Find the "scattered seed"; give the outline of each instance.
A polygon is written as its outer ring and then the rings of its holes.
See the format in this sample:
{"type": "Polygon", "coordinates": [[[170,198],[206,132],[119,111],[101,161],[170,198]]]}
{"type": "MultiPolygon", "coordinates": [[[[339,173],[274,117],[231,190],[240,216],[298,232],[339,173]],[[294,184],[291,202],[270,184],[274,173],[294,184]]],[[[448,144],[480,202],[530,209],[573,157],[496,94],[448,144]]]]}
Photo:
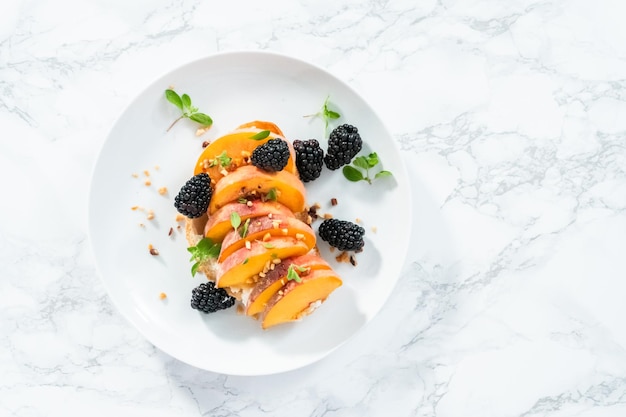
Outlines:
{"type": "Polygon", "coordinates": [[[167,298],[167,294],[163,292],[162,291],[159,295],[159,297],[162,301],[163,300],[167,298]]]}

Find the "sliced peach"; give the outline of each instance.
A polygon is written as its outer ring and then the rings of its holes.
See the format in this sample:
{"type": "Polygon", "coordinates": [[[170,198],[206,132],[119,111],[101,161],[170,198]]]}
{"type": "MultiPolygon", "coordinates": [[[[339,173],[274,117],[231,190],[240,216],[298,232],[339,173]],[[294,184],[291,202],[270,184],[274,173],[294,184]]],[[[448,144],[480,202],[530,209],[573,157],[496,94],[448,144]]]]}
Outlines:
{"type": "Polygon", "coordinates": [[[305,254],[309,249],[304,242],[295,239],[290,237],[275,237],[265,242],[261,241],[256,241],[250,242],[250,247],[244,247],[236,251],[223,261],[217,265],[216,284],[219,287],[226,287],[243,285],[247,285],[253,283],[253,277],[269,267],[274,259],[282,259],[305,254]]]}
{"type": "Polygon", "coordinates": [[[271,201],[264,201],[260,200],[252,200],[248,203],[244,202],[234,202],[226,204],[209,217],[204,229],[205,236],[216,242],[221,242],[228,232],[232,230],[231,219],[230,221],[231,213],[236,212],[244,223],[248,218],[254,218],[268,215],[284,217],[293,217],[293,212],[283,205],[277,202],[271,201]]]}
{"type": "Polygon", "coordinates": [[[261,170],[254,166],[249,165],[241,167],[219,180],[215,186],[209,207],[209,214],[213,214],[219,209],[229,203],[250,195],[265,195],[273,189],[278,202],[286,206],[293,212],[300,212],[304,210],[306,192],[303,184],[297,176],[284,170],[272,173],[261,170]]]}
{"type": "Polygon", "coordinates": [[[342,285],[342,281],[333,270],[313,270],[307,275],[302,276],[300,282],[293,280],[286,283],[279,292],[273,295],[267,303],[262,323],[262,328],[266,329],[279,324],[297,320],[308,314],[316,307],[316,303],[322,303],[337,288],[342,285]]]}
{"type": "Polygon", "coordinates": [[[279,138],[284,140],[288,145],[290,152],[290,157],[284,170],[293,174],[297,174],[297,169],[295,165],[295,151],[290,141],[286,140],[282,135],[271,134],[267,137],[259,140],[251,139],[251,137],[263,130],[260,129],[250,128],[227,134],[216,139],[207,146],[200,155],[196,163],[194,170],[194,175],[204,172],[208,174],[213,182],[216,182],[224,176],[224,171],[229,172],[233,171],[239,167],[250,164],[250,157],[254,149],[273,138],[279,138]],[[231,159],[226,166],[222,166],[219,157],[224,155],[231,159]]]}
{"type": "Polygon", "coordinates": [[[246,314],[252,316],[262,312],[265,308],[268,302],[288,281],[287,277],[289,268],[292,264],[298,276],[303,276],[309,273],[313,270],[325,269],[330,270],[330,265],[323,260],[320,256],[314,253],[308,253],[301,256],[285,259],[280,263],[275,265],[274,269],[269,271],[264,277],[260,278],[253,288],[248,298],[246,305],[246,314]]]}
{"type": "Polygon", "coordinates": [[[253,218],[247,227],[246,233],[244,237],[240,235],[244,230],[241,225],[237,231],[232,228],[230,232],[225,236],[221,246],[221,250],[218,261],[222,261],[235,251],[243,247],[246,241],[264,240],[274,236],[290,236],[302,241],[311,249],[315,246],[316,240],[315,234],[311,227],[305,223],[297,219],[292,214],[286,217],[282,216],[269,215],[253,218]]]}

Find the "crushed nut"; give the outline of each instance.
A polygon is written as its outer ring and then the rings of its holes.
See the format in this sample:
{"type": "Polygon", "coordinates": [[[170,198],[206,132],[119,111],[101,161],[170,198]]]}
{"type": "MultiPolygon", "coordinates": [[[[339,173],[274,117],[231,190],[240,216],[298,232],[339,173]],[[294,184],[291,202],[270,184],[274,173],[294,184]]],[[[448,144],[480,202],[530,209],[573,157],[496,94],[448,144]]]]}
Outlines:
{"type": "Polygon", "coordinates": [[[329,219],[333,218],[332,214],[328,213],[325,213],[323,216],[324,219],[329,219]]]}
{"type": "Polygon", "coordinates": [[[332,206],[336,206],[338,203],[337,199],[335,198],[331,198],[331,204],[332,206]]]}
{"type": "Polygon", "coordinates": [[[304,236],[305,238],[304,234],[300,233],[297,233],[296,235],[296,239],[301,241],[304,240],[304,236]]]}
{"type": "Polygon", "coordinates": [[[170,227],[168,234],[168,236],[171,236],[173,233],[173,229],[174,231],[173,227],[170,227]]]}
{"type": "Polygon", "coordinates": [[[247,200],[246,204],[248,207],[252,207],[253,206],[253,202],[251,200],[247,200]]]}
{"type": "Polygon", "coordinates": [[[251,250],[251,246],[250,241],[246,240],[245,243],[245,245],[246,249],[251,250]]]}
{"type": "Polygon", "coordinates": [[[150,176],[150,172],[148,170],[144,170],[143,172],[146,177],[149,177],[150,176]]]}
{"type": "Polygon", "coordinates": [[[265,242],[269,241],[271,238],[271,236],[269,232],[268,232],[263,236],[262,240],[265,242]]]}
{"type": "Polygon", "coordinates": [[[138,178],[138,174],[137,173],[133,173],[130,175],[134,178],[138,178]]]}
{"type": "Polygon", "coordinates": [[[149,180],[147,180],[143,183],[147,186],[150,186],[151,185],[151,181],[149,180]]]}
{"type": "Polygon", "coordinates": [[[352,265],[354,266],[358,265],[357,264],[355,257],[352,255],[351,254],[349,260],[352,265]]]}
{"type": "Polygon", "coordinates": [[[180,222],[185,220],[185,216],[179,213],[178,213],[175,218],[176,223],[177,222],[180,222]]]}
{"type": "Polygon", "coordinates": [[[272,259],[272,263],[274,264],[278,264],[281,263],[281,259],[279,258],[274,258],[276,259],[272,259]]]}
{"type": "Polygon", "coordinates": [[[167,192],[167,187],[161,187],[158,189],[158,193],[161,195],[165,195],[167,192]]]}
{"type": "Polygon", "coordinates": [[[149,253],[154,256],[158,256],[159,255],[159,251],[151,245],[150,243],[148,247],[149,249],[149,253]]]}
{"type": "Polygon", "coordinates": [[[159,297],[162,301],[163,300],[167,298],[167,294],[163,292],[162,291],[159,295],[159,297]]]}
{"type": "Polygon", "coordinates": [[[154,212],[153,210],[149,210],[148,214],[147,215],[147,219],[150,220],[154,219],[155,215],[154,216],[154,212]]]}
{"type": "Polygon", "coordinates": [[[205,140],[204,142],[203,140],[202,147],[202,148],[206,148],[210,143],[210,142],[205,140]]]}
{"type": "Polygon", "coordinates": [[[377,232],[377,227],[375,226],[374,225],[371,229],[372,232],[375,233],[377,232]]]}

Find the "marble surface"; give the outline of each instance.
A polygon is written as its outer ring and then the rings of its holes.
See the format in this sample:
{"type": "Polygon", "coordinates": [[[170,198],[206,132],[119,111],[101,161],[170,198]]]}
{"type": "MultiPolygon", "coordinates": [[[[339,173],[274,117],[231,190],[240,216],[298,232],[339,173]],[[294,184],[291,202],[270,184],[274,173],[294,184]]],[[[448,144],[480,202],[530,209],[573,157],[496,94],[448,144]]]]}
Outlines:
{"type": "Polygon", "coordinates": [[[619,0],[584,1],[484,0],[452,1],[311,1],[242,2],[78,0],[7,0],[0,5],[0,179],[4,196],[0,208],[0,416],[273,416],[606,417],[626,415],[626,282],[626,25],[626,4],[619,0]],[[411,245],[398,285],[381,313],[353,339],[322,361],[292,372],[262,377],[233,377],[195,369],[153,348],[113,307],[94,266],[87,230],[87,197],[92,167],[110,127],[127,103],[153,79],[187,61],[223,50],[277,51],[318,64],[349,83],[374,105],[396,138],[414,183],[415,214],[411,245]]]}

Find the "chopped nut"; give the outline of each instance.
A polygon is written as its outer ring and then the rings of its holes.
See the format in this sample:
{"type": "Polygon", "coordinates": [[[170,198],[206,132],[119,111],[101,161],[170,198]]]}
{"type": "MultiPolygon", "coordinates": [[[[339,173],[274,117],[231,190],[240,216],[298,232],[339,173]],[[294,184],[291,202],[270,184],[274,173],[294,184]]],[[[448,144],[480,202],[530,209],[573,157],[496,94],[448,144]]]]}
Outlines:
{"type": "Polygon", "coordinates": [[[205,140],[204,142],[203,140],[202,147],[202,148],[206,148],[210,143],[210,142],[205,140]]]}
{"type": "Polygon", "coordinates": [[[154,169],[155,167],[155,170],[159,170],[160,168],[160,166],[159,165],[155,165],[154,169]]]}
{"type": "Polygon", "coordinates": [[[226,169],[222,168],[220,172],[223,176],[227,176],[228,175],[228,171],[226,169]]]}
{"type": "Polygon", "coordinates": [[[151,185],[151,181],[149,180],[147,180],[143,183],[147,186],[150,186],[151,185]]]}
{"type": "Polygon", "coordinates": [[[253,206],[253,202],[251,200],[247,200],[246,204],[248,207],[252,207],[253,206]]]}
{"type": "Polygon", "coordinates": [[[173,233],[173,229],[174,231],[173,227],[170,227],[168,234],[168,236],[171,236],[173,233]]]}
{"type": "Polygon", "coordinates": [[[162,292],[159,294],[159,298],[162,300],[164,300],[166,297],[167,299],[167,297],[166,293],[162,292]]]}
{"type": "Polygon", "coordinates": [[[283,290],[279,290],[278,293],[281,297],[284,293],[284,291],[283,290]]]}
{"type": "Polygon", "coordinates": [[[167,187],[161,187],[158,189],[158,193],[161,195],[163,195],[167,193],[167,187]]]}
{"type": "Polygon", "coordinates": [[[281,263],[281,259],[279,258],[274,258],[273,260],[272,258],[272,262],[273,264],[277,264],[281,263]]]}
{"type": "Polygon", "coordinates": [[[245,243],[245,245],[246,249],[251,250],[251,246],[250,241],[246,240],[245,243]]]}
{"type": "Polygon", "coordinates": [[[131,176],[135,178],[138,178],[138,174],[136,173],[132,173],[131,176]]]}
{"type": "Polygon", "coordinates": [[[207,132],[208,130],[208,128],[200,127],[196,130],[195,134],[196,136],[200,136],[207,132]]]}
{"type": "Polygon", "coordinates": [[[328,213],[325,213],[323,216],[324,219],[329,219],[333,218],[332,214],[328,213]]]}
{"type": "Polygon", "coordinates": [[[133,211],[138,209],[141,207],[137,206],[134,206],[130,208],[132,209],[130,210],[134,210],[133,211]]]}
{"type": "Polygon", "coordinates": [[[266,275],[264,272],[260,272],[258,275],[263,278],[267,276],[266,275]]]}
{"type": "Polygon", "coordinates": [[[149,253],[154,256],[158,256],[159,255],[159,251],[150,244],[149,247],[149,253]]]}
{"type": "Polygon", "coordinates": [[[150,172],[148,170],[144,170],[143,172],[146,177],[149,177],[150,176],[150,172]]]}
{"type": "Polygon", "coordinates": [[[270,268],[268,269],[273,270],[275,269],[275,264],[273,263],[271,265],[270,263],[270,268]]]}
{"type": "Polygon", "coordinates": [[[355,222],[359,224],[363,222],[362,221],[360,218],[357,218],[356,217],[355,222]]]}
{"type": "Polygon", "coordinates": [[[338,203],[337,199],[335,198],[331,198],[331,204],[332,206],[336,206],[338,203]]]}
{"type": "Polygon", "coordinates": [[[273,217],[273,213],[269,213],[268,216],[268,218],[272,219],[273,217]]]}
{"type": "Polygon", "coordinates": [[[147,219],[150,220],[154,219],[155,215],[154,216],[154,212],[153,210],[149,210],[148,214],[147,215],[147,219]]]}
{"type": "Polygon", "coordinates": [[[336,255],[336,260],[339,262],[349,262],[349,255],[346,251],[342,251],[337,257],[336,255]]]}
{"type": "Polygon", "coordinates": [[[141,227],[145,227],[145,224],[141,223],[139,223],[140,228],[141,227]]]}
{"type": "Polygon", "coordinates": [[[304,236],[305,238],[304,234],[300,233],[297,233],[296,235],[296,239],[299,240],[304,240],[304,236]]]}
{"type": "Polygon", "coordinates": [[[273,220],[272,222],[272,226],[274,229],[278,229],[280,225],[281,221],[279,220],[273,220]]]}
{"type": "Polygon", "coordinates": [[[377,227],[375,226],[374,225],[371,229],[372,232],[375,233],[377,232],[377,227]]]}
{"type": "Polygon", "coordinates": [[[185,216],[179,213],[178,213],[175,218],[176,222],[180,222],[185,220],[185,216]]]}
{"type": "Polygon", "coordinates": [[[288,234],[288,230],[287,228],[283,228],[281,231],[283,235],[287,235],[288,234]]]}
{"type": "Polygon", "coordinates": [[[358,265],[357,264],[355,257],[352,255],[350,255],[349,259],[350,263],[354,266],[358,265]]]}
{"type": "Polygon", "coordinates": [[[271,236],[269,232],[268,232],[263,236],[262,240],[265,242],[269,241],[271,238],[271,236]]]}

